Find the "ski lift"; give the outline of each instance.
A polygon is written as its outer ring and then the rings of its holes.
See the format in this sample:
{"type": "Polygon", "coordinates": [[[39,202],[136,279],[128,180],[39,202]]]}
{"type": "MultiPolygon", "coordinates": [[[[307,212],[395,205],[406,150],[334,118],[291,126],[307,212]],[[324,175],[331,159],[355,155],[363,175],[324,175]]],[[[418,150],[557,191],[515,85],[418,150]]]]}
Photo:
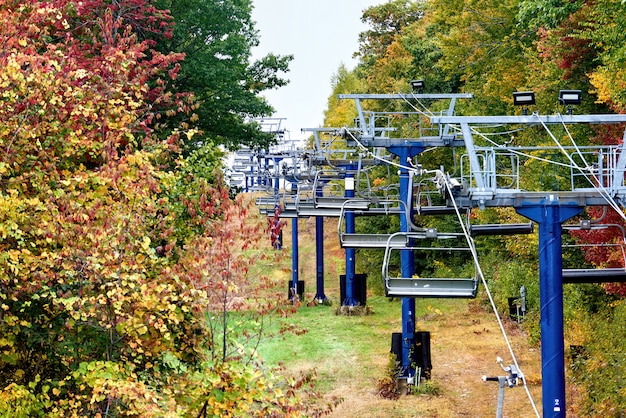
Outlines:
{"type": "Polygon", "coordinates": [[[336,169],[351,163],[360,158],[356,144],[352,139],[352,136],[346,128],[308,128],[304,130],[314,133],[315,153],[321,162],[326,165],[336,169]]]}
{"type": "Polygon", "coordinates": [[[323,171],[321,170],[317,172],[313,185],[313,197],[316,208],[331,209],[336,209],[338,213],[334,216],[339,216],[339,210],[344,207],[347,201],[350,201],[349,209],[360,210],[367,210],[369,205],[369,199],[357,199],[353,197],[345,197],[345,191],[350,189],[354,190],[354,175],[357,173],[352,170],[330,170],[323,171]],[[341,179],[345,182],[344,188],[339,182],[341,179]]]}
{"type": "Polygon", "coordinates": [[[521,223],[475,224],[470,223],[470,211],[468,211],[466,219],[467,229],[472,237],[481,236],[511,235],[526,234],[531,234],[534,230],[534,222],[521,223]]]}
{"type": "Polygon", "coordinates": [[[428,229],[421,232],[398,232],[389,236],[385,251],[382,268],[382,274],[385,285],[386,296],[399,297],[430,298],[472,298],[476,297],[478,286],[478,280],[476,276],[472,278],[445,278],[435,277],[431,278],[403,277],[390,276],[389,265],[392,253],[401,250],[418,250],[436,252],[458,253],[471,251],[469,247],[457,247],[453,246],[437,247],[413,245],[417,241],[431,239],[453,239],[464,238],[463,234],[457,233],[441,233],[433,229],[428,229]],[[398,237],[402,237],[406,242],[404,246],[398,245],[401,241],[398,237]]]}
{"type": "MultiPolygon", "coordinates": [[[[457,209],[453,206],[448,206],[445,201],[445,197],[439,190],[431,188],[426,182],[420,181],[414,188],[411,183],[409,190],[414,190],[414,197],[412,196],[414,204],[414,211],[419,215],[442,215],[455,214],[457,209]]],[[[412,183],[412,176],[409,182],[412,183]]]]}
{"type": "MultiPolygon", "coordinates": [[[[390,182],[393,177],[391,172],[392,166],[389,164],[373,164],[371,159],[359,162],[360,168],[356,173],[355,190],[356,196],[364,198],[372,198],[377,197],[384,200],[396,200],[400,198],[399,184],[390,182]],[[372,184],[370,177],[370,171],[376,167],[382,167],[386,170],[385,174],[377,175],[377,179],[385,179],[384,184],[372,184]],[[367,162],[369,164],[362,165],[363,162],[367,162]]],[[[391,155],[385,153],[386,148],[375,148],[371,152],[376,156],[375,160],[378,162],[391,160],[391,155]]]]}
{"type": "Polygon", "coordinates": [[[314,209],[315,204],[313,196],[314,196],[313,187],[311,182],[298,182],[297,184],[293,184],[291,188],[295,187],[296,191],[295,196],[292,191],[288,199],[285,195],[284,204],[284,212],[296,215],[292,217],[304,217],[308,216],[306,211],[314,209]]]}
{"type": "Polygon", "coordinates": [[[520,223],[498,224],[469,224],[469,231],[471,236],[484,236],[505,235],[528,234],[532,233],[534,229],[533,221],[528,223],[520,223]]]}

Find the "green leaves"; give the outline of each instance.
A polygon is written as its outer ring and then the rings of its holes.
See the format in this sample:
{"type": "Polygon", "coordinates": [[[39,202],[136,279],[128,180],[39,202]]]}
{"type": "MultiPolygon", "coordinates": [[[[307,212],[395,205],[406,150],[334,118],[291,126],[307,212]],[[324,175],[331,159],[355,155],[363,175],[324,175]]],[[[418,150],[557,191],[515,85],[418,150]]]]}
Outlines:
{"type": "Polygon", "coordinates": [[[586,19],[580,32],[581,38],[587,39],[594,45],[598,52],[599,62],[596,68],[590,74],[591,83],[597,90],[598,100],[611,106],[616,110],[620,112],[626,109],[626,96],[624,87],[626,83],[626,75],[623,69],[626,58],[626,48],[624,47],[626,19],[624,15],[625,8],[623,2],[619,3],[612,1],[601,1],[590,4],[586,9],[586,19]]]}
{"type": "Polygon", "coordinates": [[[43,409],[43,403],[26,387],[12,383],[0,390],[0,417],[5,418],[14,417],[19,418],[23,418],[44,416],[42,409],[43,409]]]}
{"type": "Polygon", "coordinates": [[[185,59],[181,64],[179,76],[176,82],[176,89],[193,92],[199,105],[195,111],[199,117],[195,123],[202,133],[192,141],[187,141],[185,145],[188,153],[210,142],[235,149],[243,143],[252,147],[266,145],[274,140],[274,136],[263,133],[259,126],[247,123],[248,119],[271,115],[275,111],[258,93],[286,85],[288,81],[282,75],[288,71],[288,65],[294,57],[270,54],[250,64],[251,49],[259,43],[251,16],[252,0],[206,1],[202,0],[168,1],[162,0],[163,5],[170,9],[176,22],[172,38],[168,40],[160,40],[156,47],[162,51],[175,51],[185,54],[185,59]]]}
{"type": "Polygon", "coordinates": [[[522,25],[530,30],[536,30],[540,28],[552,29],[559,26],[563,20],[568,18],[571,14],[577,11],[583,3],[583,0],[573,1],[549,0],[524,0],[520,2],[518,15],[517,18],[522,25]]]}

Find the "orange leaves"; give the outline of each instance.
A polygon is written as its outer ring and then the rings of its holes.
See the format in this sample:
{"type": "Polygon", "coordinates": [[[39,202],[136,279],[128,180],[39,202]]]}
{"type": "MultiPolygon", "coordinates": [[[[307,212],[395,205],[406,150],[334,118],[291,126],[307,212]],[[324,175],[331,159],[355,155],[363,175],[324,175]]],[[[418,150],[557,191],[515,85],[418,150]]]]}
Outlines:
{"type": "Polygon", "coordinates": [[[406,80],[412,77],[410,73],[411,65],[413,58],[398,38],[388,45],[384,53],[375,63],[372,74],[369,81],[371,85],[376,85],[380,91],[401,91],[405,86],[406,80]]]}

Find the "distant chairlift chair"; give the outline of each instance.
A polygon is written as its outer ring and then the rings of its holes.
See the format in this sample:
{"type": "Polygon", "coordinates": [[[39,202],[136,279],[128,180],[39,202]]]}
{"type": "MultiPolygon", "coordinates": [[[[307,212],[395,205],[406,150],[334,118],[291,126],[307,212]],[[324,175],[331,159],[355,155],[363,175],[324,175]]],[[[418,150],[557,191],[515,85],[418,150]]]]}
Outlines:
{"type": "Polygon", "coordinates": [[[358,206],[362,199],[355,199],[353,200],[348,200],[342,205],[338,223],[338,237],[342,248],[360,248],[383,249],[390,245],[394,245],[402,247],[406,245],[406,237],[400,236],[395,237],[393,242],[389,243],[390,234],[346,233],[345,219],[346,211],[352,211],[355,215],[364,216],[370,216],[399,215],[406,212],[406,205],[401,200],[382,200],[370,201],[367,210],[361,210],[358,206]]]}

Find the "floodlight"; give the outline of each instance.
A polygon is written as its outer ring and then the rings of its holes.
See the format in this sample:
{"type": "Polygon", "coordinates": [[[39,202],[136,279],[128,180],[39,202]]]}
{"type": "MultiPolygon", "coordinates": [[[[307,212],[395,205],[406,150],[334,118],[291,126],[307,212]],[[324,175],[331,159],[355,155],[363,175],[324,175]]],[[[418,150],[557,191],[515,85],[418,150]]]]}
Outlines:
{"type": "Polygon", "coordinates": [[[413,80],[410,82],[413,92],[415,93],[419,93],[425,86],[424,80],[413,80]]]}
{"type": "Polygon", "coordinates": [[[559,90],[559,103],[566,105],[581,105],[582,95],[580,90],[559,90]]]}
{"type": "Polygon", "coordinates": [[[523,106],[522,111],[522,115],[527,115],[527,106],[535,104],[535,95],[533,91],[524,91],[520,92],[513,92],[513,101],[514,105],[519,106],[523,106]]]}
{"type": "Polygon", "coordinates": [[[521,92],[515,92],[513,93],[514,105],[519,106],[523,106],[534,105],[535,103],[535,95],[533,91],[525,91],[521,92]]]}

